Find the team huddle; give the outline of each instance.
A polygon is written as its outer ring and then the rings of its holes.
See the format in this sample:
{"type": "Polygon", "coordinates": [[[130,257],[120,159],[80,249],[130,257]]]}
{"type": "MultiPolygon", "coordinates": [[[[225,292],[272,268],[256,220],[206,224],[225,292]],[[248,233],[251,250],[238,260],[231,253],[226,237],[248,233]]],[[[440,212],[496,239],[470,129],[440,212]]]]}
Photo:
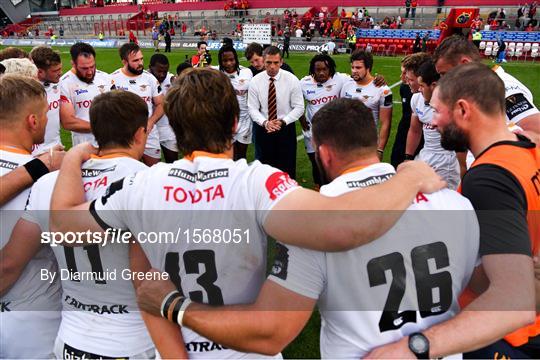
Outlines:
{"type": "Polygon", "coordinates": [[[318,53],[310,62],[309,75],[300,80],[285,68],[280,50],[251,45],[245,53],[252,66],[241,67],[234,47],[225,44],[219,51],[217,67],[184,69],[172,75],[166,55],[154,54],[146,72],[141,49],[131,42],[118,50],[124,66],[111,74],[96,70],[96,52],[83,42],[71,46],[72,69],[62,76],[60,56],[50,48],[36,47],[29,55],[38,71],[34,78],[8,72],[0,77],[0,158],[2,227],[0,231],[0,358],[130,358],[193,358],[197,359],[282,358],[281,351],[299,335],[317,306],[321,317],[320,346],[321,358],[536,358],[540,352],[540,279],[534,257],[540,254],[540,147],[540,114],[528,89],[500,67],[483,66],[477,48],[460,37],[444,39],[432,56],[425,53],[409,54],[401,61],[403,107],[411,111],[410,123],[398,129],[401,162],[398,169],[382,160],[389,141],[394,96],[382,78],[372,75],[373,55],[359,50],[350,54],[351,75],[338,72],[332,56],[318,53]],[[301,187],[296,181],[296,121],[300,121],[317,191],[301,187]],[[44,234],[112,233],[127,241],[107,242],[83,236],[76,242],[44,243],[44,234]],[[175,241],[145,242],[149,233],[182,234],[175,241]],[[73,148],[63,153],[59,128],[71,131],[73,148]],[[256,161],[246,162],[247,146],[254,141],[256,161]],[[269,246],[274,246],[272,264],[267,264],[269,246]]]}

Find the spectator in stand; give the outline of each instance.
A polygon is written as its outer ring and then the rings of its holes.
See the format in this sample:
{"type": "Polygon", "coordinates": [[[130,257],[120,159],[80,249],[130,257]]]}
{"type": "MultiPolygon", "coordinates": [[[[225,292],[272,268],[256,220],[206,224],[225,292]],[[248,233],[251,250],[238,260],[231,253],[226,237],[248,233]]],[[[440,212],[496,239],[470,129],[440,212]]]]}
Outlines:
{"type": "Polygon", "coordinates": [[[313,19],[312,19],[309,25],[309,30],[311,34],[311,36],[314,36],[315,32],[315,29],[316,25],[313,19]]]}
{"type": "Polygon", "coordinates": [[[208,51],[207,50],[207,43],[204,41],[199,41],[197,44],[197,54],[192,57],[191,62],[192,66],[195,67],[205,67],[210,66],[212,60],[210,55],[208,51]]]}
{"type": "Polygon", "coordinates": [[[181,29],[181,34],[182,38],[186,35],[187,29],[187,24],[184,22],[182,22],[181,29]]]}
{"type": "Polygon", "coordinates": [[[59,34],[62,39],[64,35],[64,31],[63,26],[60,26],[59,30],[59,34]]]}
{"type": "Polygon", "coordinates": [[[157,28],[157,27],[154,26],[152,29],[152,37],[154,49],[155,52],[159,52],[159,32],[157,28]]]}
{"type": "Polygon", "coordinates": [[[138,40],[136,36],[135,35],[131,29],[129,32],[129,41],[130,43],[134,43],[138,45],[138,40]]]}
{"type": "Polygon", "coordinates": [[[437,8],[437,14],[440,14],[442,12],[442,8],[444,5],[444,0],[437,0],[438,7],[437,8]]]}
{"type": "Polygon", "coordinates": [[[421,51],[421,40],[420,35],[421,34],[417,33],[413,43],[412,51],[413,53],[417,53],[421,51]]]}
{"type": "Polygon", "coordinates": [[[303,36],[303,32],[301,28],[297,28],[295,31],[295,35],[297,38],[301,38],[303,36]]]}
{"type": "Polygon", "coordinates": [[[405,0],[405,8],[406,12],[405,14],[405,18],[408,18],[410,13],[411,1],[412,0],[405,0]]]}
{"type": "Polygon", "coordinates": [[[506,52],[506,45],[501,36],[499,35],[497,35],[497,43],[498,47],[497,56],[495,61],[496,63],[500,63],[507,62],[505,58],[506,52]]]}
{"type": "Polygon", "coordinates": [[[482,39],[482,35],[480,31],[481,30],[473,30],[472,41],[474,45],[478,48],[479,48],[480,43],[482,39]]]}
{"type": "Polygon", "coordinates": [[[431,32],[429,31],[423,36],[422,41],[422,52],[427,52],[427,44],[429,40],[430,34],[431,32]]]}
{"type": "Polygon", "coordinates": [[[416,14],[416,9],[418,4],[417,0],[411,0],[411,18],[414,19],[416,14]]]}
{"type": "Polygon", "coordinates": [[[347,17],[347,12],[346,14],[345,8],[342,8],[342,10],[340,16],[342,19],[347,17]]]}

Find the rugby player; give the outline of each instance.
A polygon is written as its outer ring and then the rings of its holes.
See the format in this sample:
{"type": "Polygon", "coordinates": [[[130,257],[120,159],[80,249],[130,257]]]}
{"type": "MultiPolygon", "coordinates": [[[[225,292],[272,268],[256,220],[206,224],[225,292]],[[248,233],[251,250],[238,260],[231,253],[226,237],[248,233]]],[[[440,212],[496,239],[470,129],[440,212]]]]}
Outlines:
{"type": "MultiPolygon", "coordinates": [[[[272,270],[254,304],[223,307],[192,304],[185,309],[182,325],[228,347],[268,354],[278,353],[298,335],[311,316],[317,302],[322,319],[321,338],[321,358],[360,358],[377,346],[394,341],[408,335],[413,343],[418,331],[456,315],[459,310],[457,295],[463,290],[471,275],[477,259],[479,230],[477,220],[469,201],[455,192],[446,189],[429,195],[419,195],[408,209],[425,211],[410,211],[384,236],[367,245],[346,252],[328,253],[309,250],[277,243],[272,270]],[[437,272],[430,272],[428,262],[433,262],[437,272]],[[391,271],[393,280],[386,280],[386,271],[391,271]]],[[[332,182],[320,188],[321,194],[332,197],[384,182],[396,173],[391,165],[379,162],[377,151],[377,132],[371,111],[361,102],[345,99],[338,99],[320,109],[313,118],[313,138],[318,154],[321,169],[332,182]]],[[[171,281],[143,281],[138,290],[138,299],[143,309],[154,311],[161,306],[162,299],[158,294],[165,295],[175,288],[171,281]]]]}
{"type": "MultiPolygon", "coordinates": [[[[51,358],[54,342],[60,321],[60,302],[61,288],[58,282],[51,284],[41,281],[39,275],[41,271],[57,271],[51,248],[42,248],[29,261],[16,282],[4,288],[2,276],[2,287],[0,293],[0,358],[51,358]]],[[[37,80],[17,75],[3,75],[0,79],[0,175],[4,175],[19,167],[26,167],[29,174],[41,174],[49,172],[40,160],[33,160],[31,153],[32,145],[43,143],[47,121],[48,106],[46,93],[42,85],[37,80]]],[[[0,248],[4,248],[8,241],[13,228],[25,207],[30,190],[28,187],[19,193],[0,208],[2,215],[2,224],[0,228],[0,248]]],[[[1,257],[0,266],[5,269],[7,259],[1,257]]]]}
{"type": "Polygon", "coordinates": [[[427,54],[423,53],[418,53],[411,56],[410,61],[404,62],[404,66],[407,72],[407,76],[412,92],[418,91],[411,97],[411,107],[412,111],[411,122],[407,137],[406,152],[406,160],[414,159],[414,154],[421,140],[422,134],[424,139],[424,146],[420,151],[416,158],[425,162],[434,168],[437,173],[446,180],[450,189],[457,189],[460,179],[460,165],[455,152],[446,150],[441,147],[440,138],[440,134],[432,124],[433,110],[429,103],[434,88],[439,77],[436,71],[433,63],[427,54]]]}
{"type": "Polygon", "coordinates": [[[351,79],[343,85],[341,92],[341,97],[361,100],[372,112],[374,120],[379,130],[379,136],[377,152],[382,160],[385,148],[390,134],[392,117],[393,97],[390,88],[386,85],[379,87],[375,84],[375,78],[371,73],[373,66],[373,59],[372,54],[361,50],[353,52],[350,59],[351,65],[351,79]]]}
{"type": "Polygon", "coordinates": [[[339,97],[343,84],[350,79],[348,75],[336,73],[336,65],[332,57],[326,54],[315,55],[310,62],[309,75],[301,79],[300,83],[303,95],[306,102],[306,113],[299,118],[302,127],[306,152],[311,162],[313,178],[316,188],[327,182],[327,179],[321,179],[318,167],[315,158],[315,149],[312,143],[311,125],[311,121],[315,113],[325,105],[339,97]]]}
{"type": "MultiPolygon", "coordinates": [[[[47,272],[45,278],[41,277],[43,283],[55,281],[62,284],[62,319],[55,343],[55,358],[153,358],[155,354],[154,346],[137,307],[133,285],[125,275],[130,268],[127,244],[115,244],[106,248],[97,245],[75,248],[51,246],[58,263],[59,271],[47,272]]],[[[81,170],[85,197],[90,200],[103,195],[109,184],[147,167],[139,161],[146,145],[147,104],[137,96],[129,92],[115,91],[96,96],[90,109],[90,121],[93,133],[99,146],[98,152],[82,165],[81,170]]],[[[41,233],[49,230],[49,206],[53,188],[59,172],[54,172],[42,177],[32,188],[25,213],[15,226],[9,242],[0,252],[3,262],[0,274],[3,280],[0,289],[11,286],[18,278],[30,259],[43,247],[41,233]]]]}
{"type": "Polygon", "coordinates": [[[149,116],[147,129],[148,133],[147,145],[143,157],[143,161],[146,165],[151,166],[159,162],[161,158],[161,150],[158,130],[156,126],[157,121],[163,116],[163,96],[157,79],[151,74],[144,70],[144,60],[142,51],[136,43],[126,43],[120,47],[119,52],[123,67],[112,73],[111,77],[116,89],[133,92],[144,100],[148,107],[149,116]]]}
{"type": "Polygon", "coordinates": [[[235,90],[240,110],[237,128],[233,137],[234,141],[234,161],[246,157],[247,149],[252,140],[252,121],[249,114],[247,102],[249,83],[253,76],[251,70],[240,65],[237,54],[234,48],[229,45],[223,45],[218,52],[218,58],[219,70],[225,73],[229,78],[235,90]]]}
{"type": "Polygon", "coordinates": [[[62,76],[60,80],[60,95],[61,100],[60,109],[60,119],[62,127],[72,132],[72,143],[74,146],[80,143],[87,142],[94,142],[95,140],[91,132],[89,118],[89,108],[94,98],[98,95],[111,90],[113,84],[110,76],[106,73],[96,69],[96,54],[94,49],[91,45],[80,42],[73,45],[70,50],[72,69],[62,76]]]}
{"type": "MultiPolygon", "coordinates": [[[[379,237],[396,222],[403,211],[357,213],[350,210],[402,210],[408,207],[419,191],[433,191],[445,185],[426,164],[408,163],[395,177],[380,185],[334,198],[326,197],[307,189],[300,188],[286,173],[258,162],[248,165],[244,158],[234,162],[232,142],[239,113],[235,91],[226,75],[213,69],[194,69],[181,76],[168,94],[165,109],[176,136],[179,149],[187,156],[171,164],[162,164],[111,185],[107,195],[92,202],[86,202],[78,168],[88,156],[87,146],[72,148],[64,160],[51,202],[51,230],[64,232],[82,230],[101,231],[109,227],[128,229],[135,235],[152,231],[168,232],[189,231],[180,241],[155,244],[141,243],[142,249],[152,267],[169,273],[179,290],[196,300],[215,305],[253,302],[266,278],[266,234],[287,243],[322,250],[342,250],[351,248],[379,237]],[[200,243],[191,231],[209,229],[219,231],[211,243],[200,243]],[[225,240],[236,229],[236,246],[227,246],[219,241],[218,236],[225,240]],[[139,211],[125,212],[120,209],[163,210],[168,211],[139,211]],[[66,212],[57,210],[83,210],[66,212]]],[[[210,341],[188,329],[181,330],[190,357],[208,358],[249,357],[210,341]]],[[[157,347],[162,357],[168,357],[168,348],[157,347]]]]}
{"type": "MultiPolygon", "coordinates": [[[[176,139],[173,131],[169,123],[167,116],[163,115],[161,119],[157,122],[156,126],[158,130],[159,139],[165,162],[171,163],[178,159],[178,148],[176,144],[176,139]]],[[[158,81],[164,98],[171,85],[174,78],[173,74],[169,72],[169,60],[164,54],[153,54],[150,60],[149,71],[158,81]]]]}
{"type": "MultiPolygon", "coordinates": [[[[530,90],[518,80],[507,72],[499,65],[495,65],[492,69],[501,79],[504,83],[505,87],[505,92],[506,118],[508,125],[516,125],[525,131],[527,136],[540,147],[540,112],[534,104],[533,96],[530,90]]],[[[478,48],[464,38],[456,35],[447,38],[442,41],[436,49],[433,56],[437,70],[442,76],[450,70],[458,65],[482,61],[478,48]]],[[[468,164],[470,165],[474,159],[468,157],[468,164]]]]}
{"type": "Polygon", "coordinates": [[[36,145],[32,152],[34,156],[38,155],[57,145],[62,145],[60,135],[60,90],[58,84],[62,75],[62,62],[59,54],[50,48],[43,46],[37,46],[30,53],[30,57],[38,69],[37,78],[43,85],[47,93],[48,106],[47,119],[48,117],[44,143],[36,145]]]}
{"type": "MultiPolygon", "coordinates": [[[[532,255],[539,250],[540,223],[539,218],[540,202],[538,172],[540,165],[540,154],[538,148],[526,138],[512,133],[507,127],[505,117],[505,87],[503,81],[484,64],[474,63],[457,67],[443,76],[433,94],[431,102],[435,111],[433,122],[441,132],[441,143],[448,150],[462,151],[468,147],[477,159],[461,183],[461,193],[469,199],[477,212],[480,229],[480,246],[481,266],[476,268],[468,295],[469,304],[454,318],[423,331],[429,348],[429,358],[439,358],[453,353],[474,351],[464,356],[470,358],[537,358],[540,329],[540,317],[535,315],[535,288],[532,255]]],[[[400,341],[374,351],[367,356],[375,358],[400,358],[412,356],[406,342],[400,341]]]]}

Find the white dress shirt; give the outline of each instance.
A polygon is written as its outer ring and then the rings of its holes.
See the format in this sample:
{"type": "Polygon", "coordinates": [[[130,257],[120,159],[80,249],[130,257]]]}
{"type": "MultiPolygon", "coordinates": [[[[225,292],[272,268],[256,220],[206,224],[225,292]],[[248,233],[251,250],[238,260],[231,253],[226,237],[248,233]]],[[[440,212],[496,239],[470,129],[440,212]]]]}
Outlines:
{"type": "MultiPolygon", "coordinates": [[[[304,114],[304,101],[299,80],[295,75],[286,71],[280,69],[278,73],[274,78],[274,83],[276,90],[277,112],[277,118],[283,120],[287,125],[296,121],[304,114]]],[[[248,105],[249,113],[253,121],[262,126],[264,121],[268,120],[268,96],[270,77],[265,70],[255,76],[250,82],[248,94],[248,105]]]]}

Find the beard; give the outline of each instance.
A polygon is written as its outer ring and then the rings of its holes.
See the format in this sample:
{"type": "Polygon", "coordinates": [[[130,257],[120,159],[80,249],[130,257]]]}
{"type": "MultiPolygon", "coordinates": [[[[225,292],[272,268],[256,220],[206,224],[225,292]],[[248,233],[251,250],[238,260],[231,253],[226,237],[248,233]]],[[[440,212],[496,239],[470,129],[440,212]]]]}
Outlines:
{"type": "Polygon", "coordinates": [[[128,64],[127,67],[128,71],[133,74],[137,75],[141,75],[143,73],[144,69],[143,67],[136,69],[132,67],[128,64]]]}
{"type": "Polygon", "coordinates": [[[460,129],[453,122],[449,122],[451,123],[441,132],[441,146],[446,150],[459,152],[463,152],[468,150],[469,146],[469,142],[467,137],[465,133],[460,129]]]}
{"type": "Polygon", "coordinates": [[[95,71],[93,74],[91,78],[90,79],[86,77],[84,77],[76,68],[76,75],[79,80],[88,84],[90,84],[93,82],[95,75],[95,71]]]}

